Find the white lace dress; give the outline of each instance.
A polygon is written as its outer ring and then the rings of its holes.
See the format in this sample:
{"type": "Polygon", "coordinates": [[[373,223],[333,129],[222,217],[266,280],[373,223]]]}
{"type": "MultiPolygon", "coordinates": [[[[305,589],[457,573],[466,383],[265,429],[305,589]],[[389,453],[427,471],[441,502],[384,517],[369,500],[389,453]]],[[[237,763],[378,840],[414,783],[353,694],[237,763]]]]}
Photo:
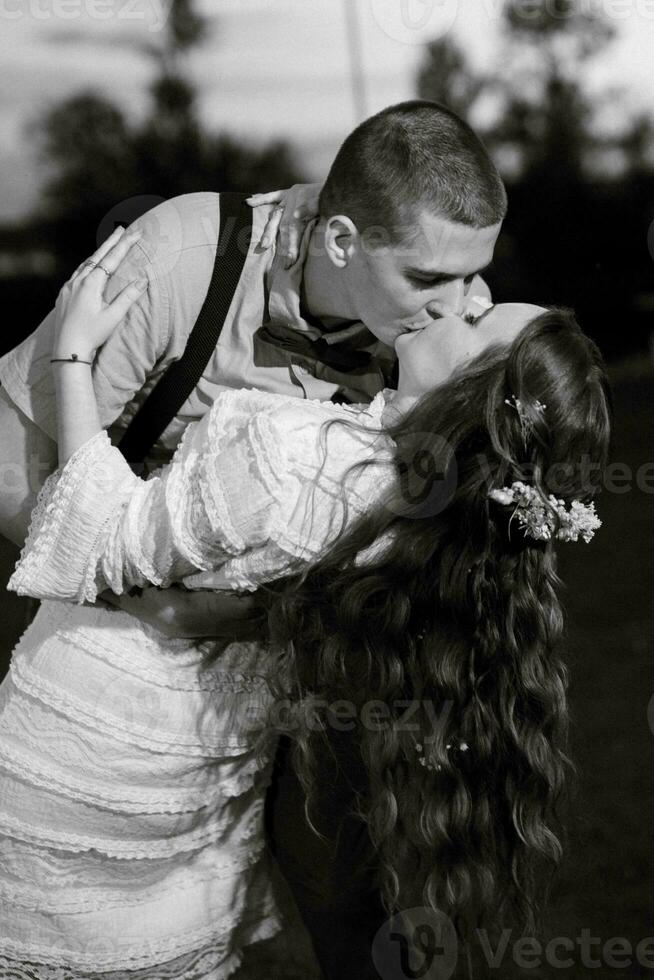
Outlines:
{"type": "MultiPolygon", "coordinates": [[[[272,732],[264,752],[254,752],[255,736],[271,697],[265,678],[278,667],[277,653],[257,643],[218,644],[171,640],[124,613],[89,605],[106,586],[119,593],[132,585],[167,584],[197,570],[221,569],[225,587],[249,591],[316,558],[342,527],[344,486],[350,521],[385,491],[392,479],[390,439],[377,435],[385,392],[369,406],[340,406],[245,390],[223,392],[203,420],[190,426],[171,464],[146,481],[137,479],[103,432],[90,440],[44,486],[10,589],[45,601],[15,650],[10,672],[0,688],[0,977],[45,980],[91,977],[167,978],[224,980],[238,969],[245,948],[280,933],[292,916],[275,884],[276,871],[264,846],[263,805],[276,743],[272,732]],[[321,425],[326,419],[353,419],[371,431],[335,425],[321,438],[321,425]],[[354,461],[378,459],[344,484],[343,477],[354,461]]],[[[267,966],[260,975],[282,980],[295,975],[290,964],[275,975],[267,966]]],[[[252,966],[245,980],[259,976],[252,966]]]]}

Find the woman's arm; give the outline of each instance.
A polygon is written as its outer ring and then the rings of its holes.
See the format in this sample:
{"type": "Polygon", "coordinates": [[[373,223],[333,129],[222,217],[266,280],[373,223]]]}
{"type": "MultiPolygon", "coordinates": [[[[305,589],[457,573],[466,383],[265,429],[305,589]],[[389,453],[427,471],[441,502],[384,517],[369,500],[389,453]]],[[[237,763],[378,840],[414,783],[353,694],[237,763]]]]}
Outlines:
{"type": "Polygon", "coordinates": [[[55,308],[54,348],[52,356],[52,366],[55,378],[58,427],[58,456],[60,465],[64,465],[78,448],[102,430],[92,379],[92,366],[96,351],[108,338],[145,287],[146,281],[131,283],[109,304],[105,303],[103,295],[107,279],[118,267],[129,250],[141,238],[138,233],[127,233],[119,227],[88,260],[81,264],[59,293],[55,308]]]}
{"type": "MultiPolygon", "coordinates": [[[[106,588],[119,595],[134,585],[168,586],[186,575],[218,567],[230,558],[266,541],[266,527],[276,503],[264,481],[257,478],[248,438],[251,404],[239,406],[238,393],[223,392],[220,451],[211,426],[212,412],[190,426],[171,463],[146,482],[136,477],[101,427],[91,377],[91,363],[95,349],[105,341],[139,293],[139,284],[131,284],[109,305],[102,298],[105,280],[137,238],[119,231],[86,263],[82,264],[58,297],[53,368],[57,373],[61,468],[47,481],[34,514],[27,545],[9,587],[38,598],[73,599],[92,602],[106,588]]],[[[206,603],[205,622],[212,609],[206,603]]]]}

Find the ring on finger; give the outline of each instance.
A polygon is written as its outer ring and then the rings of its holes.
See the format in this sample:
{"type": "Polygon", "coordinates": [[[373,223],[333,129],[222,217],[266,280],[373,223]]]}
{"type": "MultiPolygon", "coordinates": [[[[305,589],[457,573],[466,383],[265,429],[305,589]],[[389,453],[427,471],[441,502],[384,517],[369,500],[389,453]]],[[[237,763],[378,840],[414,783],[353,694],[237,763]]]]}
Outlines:
{"type": "Polygon", "coordinates": [[[94,264],[96,268],[102,271],[107,277],[111,277],[111,272],[106,269],[102,264],[98,263],[94,264]]]}
{"type": "Polygon", "coordinates": [[[87,266],[94,267],[96,266],[96,264],[93,260],[89,259],[82,263],[81,269],[87,266]]]}

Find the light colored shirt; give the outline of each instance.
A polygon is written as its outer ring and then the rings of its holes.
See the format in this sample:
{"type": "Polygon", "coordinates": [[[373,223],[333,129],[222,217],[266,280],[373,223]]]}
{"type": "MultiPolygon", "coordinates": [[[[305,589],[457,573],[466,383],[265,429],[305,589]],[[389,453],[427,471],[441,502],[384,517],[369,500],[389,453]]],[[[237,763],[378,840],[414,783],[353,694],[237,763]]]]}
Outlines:
{"type": "MultiPolygon", "coordinates": [[[[98,354],[92,373],[101,419],[115,443],[167,367],[182,354],[203,303],[213,271],[220,228],[219,195],[210,191],[179,196],[155,207],[133,223],[143,234],[107,284],[105,295],[109,301],[130,281],[146,276],[149,285],[98,354]]],[[[258,333],[266,322],[314,340],[322,331],[302,318],[300,288],[312,225],[304,233],[298,261],[287,271],[274,248],[263,251],[257,247],[270,210],[268,206],[252,209],[253,234],[237,289],[215,350],[197,386],[155,446],[148,461],[152,464],[168,460],[190,421],[202,417],[223,389],[246,387],[308,399],[329,400],[339,392],[339,382],[306,359],[282,354],[257,340],[258,333]]],[[[0,360],[0,382],[19,410],[51,437],[56,439],[56,401],[50,362],[53,340],[54,311],[50,312],[34,333],[0,360]]],[[[387,377],[379,365],[393,355],[360,324],[323,334],[330,344],[343,342],[353,349],[366,350],[374,356],[369,370],[355,378],[359,402],[370,401],[385,385],[387,377]]]]}

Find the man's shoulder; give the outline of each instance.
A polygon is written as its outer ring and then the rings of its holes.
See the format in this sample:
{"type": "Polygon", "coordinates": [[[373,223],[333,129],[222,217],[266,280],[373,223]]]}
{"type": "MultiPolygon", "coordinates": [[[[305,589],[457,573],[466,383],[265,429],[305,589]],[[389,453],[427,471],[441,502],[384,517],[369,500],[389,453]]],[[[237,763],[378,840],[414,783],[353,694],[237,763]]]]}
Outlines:
{"type": "Polygon", "coordinates": [[[220,229],[219,193],[207,191],[190,193],[164,200],[136,219],[132,227],[141,231],[140,246],[152,264],[162,266],[172,257],[189,248],[197,248],[216,245],[220,229]]]}
{"type": "MultiPolygon", "coordinates": [[[[180,255],[185,252],[191,265],[196,261],[207,267],[208,272],[213,267],[221,226],[219,192],[203,191],[181,195],[162,201],[138,218],[131,227],[142,231],[139,246],[155,277],[160,279],[178,271],[183,275],[188,275],[187,263],[179,263],[180,255]]],[[[258,241],[261,236],[272,205],[252,208],[252,225],[254,240],[258,241]]]]}

